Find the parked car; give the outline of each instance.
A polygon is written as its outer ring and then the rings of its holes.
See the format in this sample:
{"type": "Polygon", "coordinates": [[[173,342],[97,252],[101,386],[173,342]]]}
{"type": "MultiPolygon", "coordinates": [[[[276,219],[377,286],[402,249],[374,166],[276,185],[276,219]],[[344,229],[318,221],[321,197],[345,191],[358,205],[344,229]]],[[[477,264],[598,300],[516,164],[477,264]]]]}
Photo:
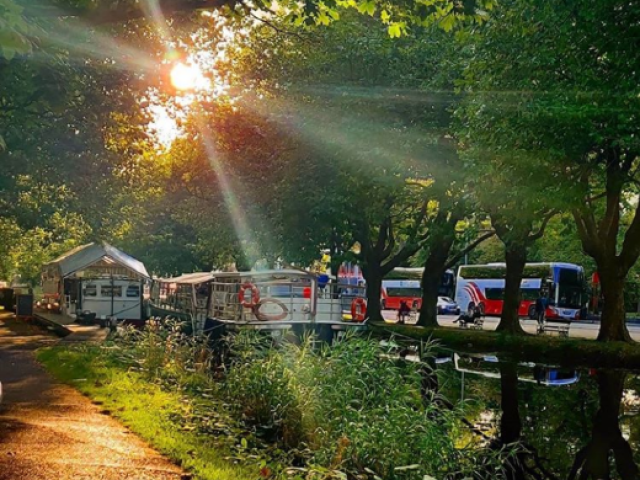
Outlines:
{"type": "Polygon", "coordinates": [[[437,304],[437,310],[438,314],[460,315],[461,311],[460,307],[449,297],[439,296],[437,304]]]}

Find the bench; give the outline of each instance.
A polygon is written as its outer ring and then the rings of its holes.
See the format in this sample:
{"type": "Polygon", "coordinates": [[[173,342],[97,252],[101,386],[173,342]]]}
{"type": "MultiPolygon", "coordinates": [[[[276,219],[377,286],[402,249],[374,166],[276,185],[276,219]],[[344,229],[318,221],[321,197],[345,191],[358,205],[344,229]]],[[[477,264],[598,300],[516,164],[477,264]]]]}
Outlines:
{"type": "Polygon", "coordinates": [[[547,324],[539,325],[537,331],[538,335],[550,334],[554,332],[558,334],[561,337],[568,338],[569,334],[570,324],[569,323],[565,324],[555,324],[551,325],[547,324]]]}

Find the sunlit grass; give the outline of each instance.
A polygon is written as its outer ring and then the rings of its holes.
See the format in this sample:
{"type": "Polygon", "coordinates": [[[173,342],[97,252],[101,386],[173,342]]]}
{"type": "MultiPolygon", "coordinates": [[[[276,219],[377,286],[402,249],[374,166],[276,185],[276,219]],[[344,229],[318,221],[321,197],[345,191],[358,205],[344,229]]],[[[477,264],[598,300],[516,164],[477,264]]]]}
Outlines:
{"type": "Polygon", "coordinates": [[[247,467],[236,465],[225,458],[228,453],[219,438],[190,430],[183,420],[188,417],[190,407],[178,392],[164,390],[158,385],[100,354],[100,349],[96,347],[70,349],[63,347],[53,347],[38,351],[38,358],[58,380],[73,386],[86,395],[163,454],[182,467],[194,474],[195,478],[207,480],[242,480],[257,478],[258,474],[247,467]]]}

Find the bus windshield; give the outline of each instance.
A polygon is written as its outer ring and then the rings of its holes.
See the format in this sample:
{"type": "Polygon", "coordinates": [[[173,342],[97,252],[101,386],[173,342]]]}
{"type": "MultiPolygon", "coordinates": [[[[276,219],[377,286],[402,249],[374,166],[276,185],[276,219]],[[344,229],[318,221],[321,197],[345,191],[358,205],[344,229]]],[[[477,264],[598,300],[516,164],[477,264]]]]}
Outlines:
{"type": "Polygon", "coordinates": [[[560,308],[570,308],[574,309],[581,308],[582,304],[581,300],[583,288],[582,282],[583,281],[581,272],[576,270],[563,268],[559,271],[558,280],[558,299],[557,306],[560,308]]]}
{"type": "Polygon", "coordinates": [[[421,288],[413,288],[403,287],[405,288],[397,287],[389,287],[386,289],[388,297],[404,297],[417,298],[421,297],[421,288]]]}

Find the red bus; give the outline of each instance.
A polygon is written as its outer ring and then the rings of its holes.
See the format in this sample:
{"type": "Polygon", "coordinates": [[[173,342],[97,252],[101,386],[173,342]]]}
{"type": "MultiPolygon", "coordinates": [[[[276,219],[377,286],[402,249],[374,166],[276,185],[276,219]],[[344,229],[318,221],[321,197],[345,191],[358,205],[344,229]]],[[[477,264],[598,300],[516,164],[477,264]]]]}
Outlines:
{"type": "Polygon", "coordinates": [[[403,301],[411,308],[420,308],[422,299],[422,291],[419,280],[383,280],[381,292],[381,306],[383,310],[398,310],[403,301]]]}
{"type": "MultiPolygon", "coordinates": [[[[551,320],[571,321],[579,319],[584,297],[584,272],[581,266],[568,263],[534,263],[526,265],[521,286],[521,301],[519,311],[521,317],[535,318],[535,303],[542,293],[546,292],[547,304],[546,317],[551,320]]],[[[503,262],[494,264],[461,266],[458,271],[455,300],[463,310],[472,311],[478,305],[482,313],[491,316],[499,316],[502,312],[505,283],[506,266],[503,262]]]]}

